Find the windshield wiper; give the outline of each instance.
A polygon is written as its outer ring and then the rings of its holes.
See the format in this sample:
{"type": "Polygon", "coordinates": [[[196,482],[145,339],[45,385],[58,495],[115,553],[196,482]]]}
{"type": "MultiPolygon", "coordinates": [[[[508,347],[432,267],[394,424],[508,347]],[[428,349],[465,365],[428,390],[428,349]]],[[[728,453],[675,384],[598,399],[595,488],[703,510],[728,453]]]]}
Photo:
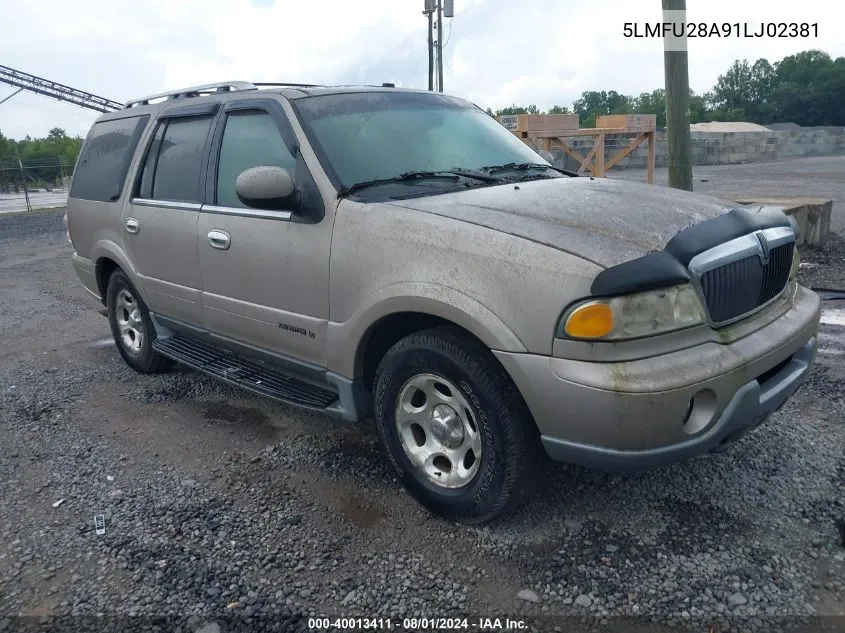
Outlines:
{"type": "Polygon", "coordinates": [[[443,171],[425,171],[407,172],[391,177],[359,182],[342,188],[338,192],[338,198],[346,196],[363,189],[378,185],[429,179],[445,179],[452,180],[456,182],[462,178],[470,178],[485,182],[502,182],[501,178],[485,174],[480,174],[459,169],[443,171]]]}
{"type": "Polygon", "coordinates": [[[481,170],[485,172],[492,173],[499,171],[518,171],[541,170],[552,170],[562,174],[574,177],[578,176],[577,172],[572,171],[541,163],[511,163],[482,167],[481,170]]]}
{"type": "Polygon", "coordinates": [[[466,170],[462,168],[454,167],[456,168],[451,168],[450,173],[458,174],[470,178],[476,179],[483,182],[495,183],[506,182],[503,178],[484,173],[480,173],[476,171],[466,170]]]}

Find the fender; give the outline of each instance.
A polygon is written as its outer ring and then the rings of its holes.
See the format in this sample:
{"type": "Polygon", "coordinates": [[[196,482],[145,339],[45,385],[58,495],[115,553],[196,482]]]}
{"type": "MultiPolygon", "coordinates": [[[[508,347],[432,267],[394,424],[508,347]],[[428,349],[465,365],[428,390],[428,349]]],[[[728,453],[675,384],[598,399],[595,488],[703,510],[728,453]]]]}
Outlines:
{"type": "Polygon", "coordinates": [[[417,312],[441,318],[454,323],[470,332],[491,349],[522,353],[526,352],[526,348],[516,334],[488,308],[473,298],[453,288],[439,284],[416,282],[402,282],[384,287],[372,296],[345,322],[329,321],[327,331],[328,369],[351,379],[363,374],[363,353],[369,330],[380,320],[387,316],[404,312],[417,312]]]}
{"type": "Polygon", "coordinates": [[[135,268],[120,246],[112,240],[103,239],[96,242],[92,249],[92,260],[96,265],[99,260],[103,258],[107,258],[115,261],[118,265],[129,278],[133,285],[141,296],[141,299],[148,304],[146,295],[146,291],[135,268]]]}

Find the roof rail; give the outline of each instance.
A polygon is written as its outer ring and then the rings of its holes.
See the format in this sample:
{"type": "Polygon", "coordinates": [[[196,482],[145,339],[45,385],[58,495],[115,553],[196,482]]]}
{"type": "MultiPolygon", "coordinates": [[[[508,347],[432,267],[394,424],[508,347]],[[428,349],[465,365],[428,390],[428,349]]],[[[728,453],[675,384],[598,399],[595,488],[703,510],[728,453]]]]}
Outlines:
{"type": "Polygon", "coordinates": [[[151,95],[142,98],[129,101],[124,104],[124,109],[145,105],[149,105],[150,101],[158,99],[165,99],[169,100],[202,96],[204,94],[210,94],[224,92],[252,90],[257,90],[256,84],[244,81],[227,81],[195,86],[151,95]]]}
{"type": "Polygon", "coordinates": [[[315,87],[324,87],[318,84],[294,83],[268,82],[254,82],[253,85],[257,87],[304,87],[308,88],[315,87]]]}

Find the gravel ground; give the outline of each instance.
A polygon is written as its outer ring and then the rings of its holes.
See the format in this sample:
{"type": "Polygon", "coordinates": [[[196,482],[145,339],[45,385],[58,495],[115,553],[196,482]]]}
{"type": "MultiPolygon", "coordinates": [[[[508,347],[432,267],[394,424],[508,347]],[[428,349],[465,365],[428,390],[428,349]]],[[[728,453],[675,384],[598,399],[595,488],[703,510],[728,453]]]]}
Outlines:
{"type": "MultiPolygon", "coordinates": [[[[372,423],[349,425],[274,403],[179,367],[165,376],[139,376],[125,366],[110,341],[107,323],[71,272],[60,212],[0,217],[0,630],[45,630],[42,621],[71,630],[177,630],[184,633],[244,630],[308,630],[311,615],[390,617],[401,631],[402,618],[471,616],[469,630],[479,617],[523,619],[536,631],[593,627],[633,630],[738,630],[790,630],[811,617],[830,616],[812,626],[845,627],[845,549],[835,523],[845,515],[845,312],[842,300],[826,302],[818,363],[806,385],[768,423],[722,454],[641,474],[613,475],[549,463],[543,490],[517,515],[481,528],[453,525],[427,515],[390,476],[380,457],[372,423]],[[105,515],[105,535],[95,534],[94,515],[105,515]]],[[[841,248],[826,261],[842,262],[841,248]]]]}
{"type": "MultiPolygon", "coordinates": [[[[753,196],[777,198],[784,197],[812,197],[833,200],[831,228],[845,236],[845,155],[806,157],[768,162],[759,162],[725,165],[693,165],[693,187],[696,192],[715,196],[725,200],[734,200],[753,196]]],[[[635,169],[614,169],[609,172],[609,177],[629,180],[646,181],[645,170],[635,169]]],[[[655,182],[659,185],[666,185],[668,181],[668,169],[659,167],[655,172],[655,182]]]]}
{"type": "Polygon", "coordinates": [[[833,233],[824,245],[813,247],[804,246],[800,248],[801,262],[799,272],[799,277],[804,285],[820,290],[839,291],[845,293],[845,237],[841,234],[833,233]]]}

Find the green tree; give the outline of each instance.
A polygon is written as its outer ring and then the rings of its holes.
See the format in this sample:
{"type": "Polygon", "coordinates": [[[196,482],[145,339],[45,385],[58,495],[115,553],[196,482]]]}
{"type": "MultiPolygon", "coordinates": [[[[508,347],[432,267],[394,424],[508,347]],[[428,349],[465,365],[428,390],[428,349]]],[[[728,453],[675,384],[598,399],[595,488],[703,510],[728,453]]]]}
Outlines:
{"type": "MultiPolygon", "coordinates": [[[[707,108],[706,96],[697,95],[691,91],[689,104],[690,114],[690,123],[692,124],[709,121],[709,114],[707,108]]],[[[659,122],[658,123],[658,127],[663,127],[659,122]]]]}
{"type": "Polygon", "coordinates": [[[737,60],[724,75],[720,75],[713,91],[712,101],[716,110],[725,112],[743,109],[748,118],[756,122],[761,122],[768,119],[773,115],[771,100],[771,96],[775,78],[775,68],[765,59],[759,59],[752,65],[746,60],[737,60]]]}
{"type": "Polygon", "coordinates": [[[594,127],[597,115],[624,114],[632,112],[632,99],[615,91],[586,91],[573,105],[574,111],[579,114],[580,123],[581,127],[594,127]]]}
{"type": "Polygon", "coordinates": [[[18,156],[23,163],[27,178],[45,184],[53,183],[61,176],[71,175],[83,142],[82,137],[69,137],[62,128],[53,128],[45,138],[33,138],[29,135],[19,141],[8,139],[0,133],[0,178],[6,185],[19,182],[20,174],[17,168],[18,156]]]}
{"type": "Polygon", "coordinates": [[[820,51],[810,50],[786,57],[776,65],[773,83],[772,104],[781,121],[792,121],[804,126],[845,125],[845,111],[842,106],[845,101],[845,58],[832,59],[828,54],[820,51]]]}
{"type": "Polygon", "coordinates": [[[505,115],[528,114],[540,114],[539,110],[536,105],[530,105],[526,107],[522,106],[518,106],[514,105],[496,111],[496,115],[505,115]]]}
{"type": "Polygon", "coordinates": [[[570,109],[565,106],[555,105],[548,110],[548,114],[570,114],[570,109]]]}
{"type": "Polygon", "coordinates": [[[632,112],[642,114],[652,114],[656,115],[656,126],[662,128],[666,126],[666,114],[665,89],[658,89],[648,93],[643,93],[632,100],[632,112]]]}

